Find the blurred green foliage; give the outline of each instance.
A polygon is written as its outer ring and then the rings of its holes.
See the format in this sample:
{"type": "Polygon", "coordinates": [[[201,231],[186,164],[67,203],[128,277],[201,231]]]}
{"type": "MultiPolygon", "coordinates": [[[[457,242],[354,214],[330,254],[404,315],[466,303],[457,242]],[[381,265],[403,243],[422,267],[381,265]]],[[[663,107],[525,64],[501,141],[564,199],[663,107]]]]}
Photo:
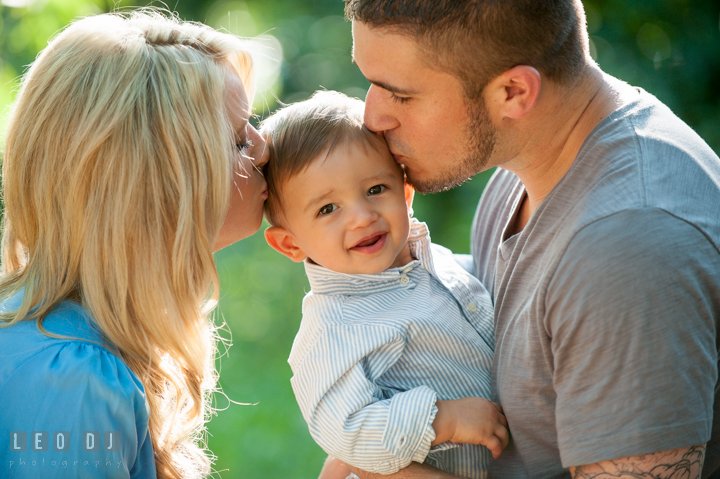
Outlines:
{"type": "MultiPolygon", "coordinates": [[[[218,413],[209,426],[209,447],[217,456],[216,469],[223,478],[316,478],[325,456],[311,439],[293,397],[289,382],[291,373],[286,361],[301,316],[300,307],[303,295],[309,288],[301,265],[290,262],[267,247],[261,233],[216,254],[222,287],[218,321],[226,321],[234,343],[219,363],[223,393],[214,397],[218,413]]],[[[720,146],[720,3],[716,0],[585,0],[593,56],[605,71],[656,95],[697,131],[719,153],[720,146]]],[[[339,0],[177,0],[167,5],[184,19],[200,21],[242,36],[259,38],[259,93],[255,99],[259,119],[276,108],[278,99],[286,103],[303,99],[319,88],[335,89],[362,98],[369,85],[349,59],[352,45],[350,25],[343,20],[343,3],[339,0]]],[[[148,2],[96,0],[0,0],[0,105],[10,105],[20,75],[53,34],[75,17],[148,2]]],[[[475,206],[490,173],[486,172],[455,190],[415,199],[416,216],[428,223],[435,241],[463,254],[469,251],[469,228],[475,206]]],[[[5,110],[0,125],[4,129],[5,110]]]]}

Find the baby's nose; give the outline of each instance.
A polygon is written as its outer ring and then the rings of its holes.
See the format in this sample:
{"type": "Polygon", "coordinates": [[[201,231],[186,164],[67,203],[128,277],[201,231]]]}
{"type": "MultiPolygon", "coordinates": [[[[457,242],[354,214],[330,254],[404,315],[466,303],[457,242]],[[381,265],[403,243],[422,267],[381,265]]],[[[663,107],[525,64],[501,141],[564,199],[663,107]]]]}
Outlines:
{"type": "Polygon", "coordinates": [[[377,221],[379,215],[374,209],[370,208],[365,205],[359,205],[352,209],[350,223],[350,227],[353,229],[366,227],[377,221]]]}

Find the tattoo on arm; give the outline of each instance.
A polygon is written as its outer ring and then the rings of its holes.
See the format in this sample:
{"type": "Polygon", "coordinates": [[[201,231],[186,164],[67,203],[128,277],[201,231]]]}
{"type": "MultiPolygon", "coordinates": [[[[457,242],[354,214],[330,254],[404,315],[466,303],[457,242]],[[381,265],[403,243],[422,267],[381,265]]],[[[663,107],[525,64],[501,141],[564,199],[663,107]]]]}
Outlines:
{"type": "Polygon", "coordinates": [[[704,461],[706,445],[702,444],[694,446],[668,451],[600,462],[600,463],[569,468],[573,479],[700,479],[704,461]]]}

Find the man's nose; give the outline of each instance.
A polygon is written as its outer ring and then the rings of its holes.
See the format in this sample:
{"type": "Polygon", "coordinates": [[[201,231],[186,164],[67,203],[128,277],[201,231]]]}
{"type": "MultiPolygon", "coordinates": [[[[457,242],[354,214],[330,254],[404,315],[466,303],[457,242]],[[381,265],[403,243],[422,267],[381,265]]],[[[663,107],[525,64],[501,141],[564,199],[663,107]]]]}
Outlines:
{"type": "Polygon", "coordinates": [[[364,121],[368,129],[375,132],[388,131],[393,129],[399,126],[399,122],[393,111],[392,101],[389,92],[371,84],[366,95],[364,117],[364,121]]]}

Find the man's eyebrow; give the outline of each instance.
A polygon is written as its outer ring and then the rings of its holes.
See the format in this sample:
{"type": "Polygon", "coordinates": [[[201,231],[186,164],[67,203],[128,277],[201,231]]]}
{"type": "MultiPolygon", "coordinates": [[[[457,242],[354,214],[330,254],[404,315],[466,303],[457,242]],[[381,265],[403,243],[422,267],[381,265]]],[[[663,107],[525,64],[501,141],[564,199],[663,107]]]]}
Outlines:
{"type": "Polygon", "coordinates": [[[404,95],[417,95],[419,92],[412,90],[405,89],[394,86],[387,83],[375,80],[369,80],[371,84],[375,85],[385,90],[389,91],[393,93],[404,95]]]}
{"type": "MultiPolygon", "coordinates": [[[[419,92],[411,90],[408,90],[393,86],[387,83],[381,81],[373,80],[368,78],[367,80],[372,84],[391,92],[403,95],[417,95],[419,92]]],[[[352,63],[357,64],[355,60],[354,49],[354,44],[353,49],[351,53],[351,59],[352,63]]]]}

